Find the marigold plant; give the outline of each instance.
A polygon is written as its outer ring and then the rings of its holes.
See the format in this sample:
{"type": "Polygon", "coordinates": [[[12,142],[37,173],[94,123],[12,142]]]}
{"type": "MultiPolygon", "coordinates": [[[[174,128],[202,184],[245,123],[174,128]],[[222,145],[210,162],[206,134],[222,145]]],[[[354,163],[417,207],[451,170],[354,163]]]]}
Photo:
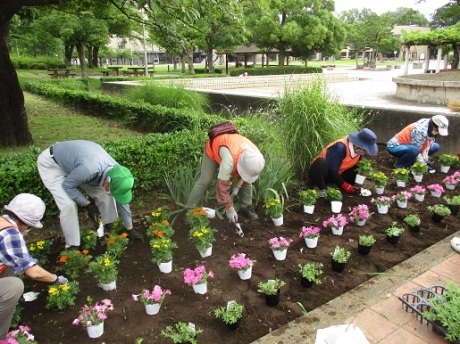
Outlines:
{"type": "Polygon", "coordinates": [[[90,229],[86,229],[81,232],[81,242],[82,240],[81,247],[84,249],[88,250],[93,249],[96,247],[97,243],[97,234],[94,230],[90,229]]]}
{"type": "Polygon", "coordinates": [[[197,226],[195,227],[194,227],[190,230],[189,237],[199,251],[204,251],[210,247],[215,240],[214,233],[218,231],[208,226],[197,226]]]}
{"type": "Polygon", "coordinates": [[[160,222],[156,222],[152,223],[147,231],[147,235],[151,238],[157,237],[158,238],[167,237],[171,237],[173,236],[175,232],[168,220],[163,220],[160,222]]]}
{"type": "Polygon", "coordinates": [[[404,168],[394,168],[392,172],[393,177],[398,181],[400,181],[407,182],[409,177],[409,173],[408,169],[404,168]]]}
{"type": "Polygon", "coordinates": [[[152,258],[152,262],[159,264],[160,263],[165,263],[171,261],[173,257],[173,249],[177,248],[177,244],[171,239],[166,237],[160,238],[154,238],[150,241],[150,245],[152,252],[153,257],[152,258]]]}
{"type": "Polygon", "coordinates": [[[165,220],[169,220],[169,219],[171,215],[167,206],[162,206],[153,210],[151,214],[146,216],[147,221],[152,224],[153,223],[157,223],[161,222],[165,220]]]}
{"type": "Polygon", "coordinates": [[[28,247],[30,254],[42,264],[47,263],[50,252],[51,242],[50,240],[39,240],[28,245],[28,247]]]}
{"type": "Polygon", "coordinates": [[[109,284],[117,279],[118,271],[118,261],[109,253],[107,252],[95,258],[95,260],[91,261],[86,272],[93,274],[100,284],[109,284]]]}
{"type": "Polygon", "coordinates": [[[372,173],[373,167],[373,163],[371,160],[364,158],[363,158],[359,160],[356,165],[357,169],[357,173],[363,176],[370,176],[372,173]]]}
{"type": "Polygon", "coordinates": [[[75,250],[65,250],[60,253],[58,260],[62,265],[61,269],[63,270],[65,274],[69,276],[70,279],[74,280],[78,278],[81,271],[85,269],[93,257],[87,253],[90,251],[86,250],[81,250],[83,251],[75,250]]]}
{"type": "Polygon", "coordinates": [[[317,190],[313,189],[308,189],[306,190],[302,190],[299,194],[299,198],[301,203],[306,206],[313,205],[314,205],[319,197],[317,190]]]}
{"type": "Polygon", "coordinates": [[[129,242],[128,235],[127,233],[115,234],[117,233],[111,233],[110,236],[105,239],[106,251],[106,252],[110,254],[116,258],[120,258],[123,254],[127,247],[129,242]]]}
{"type": "Polygon", "coordinates": [[[207,216],[206,212],[203,207],[197,207],[189,210],[188,211],[186,215],[189,225],[192,227],[201,226],[208,226],[210,222],[207,216]]]}
{"type": "Polygon", "coordinates": [[[60,284],[56,283],[49,286],[48,289],[47,302],[45,307],[48,309],[54,309],[63,310],[70,306],[75,305],[75,300],[77,295],[79,291],[79,285],[77,281],[72,281],[65,284],[60,284]]]}

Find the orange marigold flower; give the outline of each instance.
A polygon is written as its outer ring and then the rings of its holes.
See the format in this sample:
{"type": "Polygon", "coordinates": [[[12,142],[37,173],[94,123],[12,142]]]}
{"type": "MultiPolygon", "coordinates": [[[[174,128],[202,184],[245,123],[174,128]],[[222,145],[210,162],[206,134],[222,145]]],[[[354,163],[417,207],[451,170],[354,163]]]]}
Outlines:
{"type": "Polygon", "coordinates": [[[115,243],[115,239],[113,238],[109,238],[107,242],[108,245],[110,245],[115,243]]]}
{"type": "Polygon", "coordinates": [[[159,238],[163,237],[163,233],[164,235],[163,231],[159,231],[155,230],[153,231],[153,235],[159,237],[159,238]]]}
{"type": "Polygon", "coordinates": [[[162,224],[167,225],[169,224],[169,221],[165,219],[166,220],[162,220],[162,224]]]}
{"type": "Polygon", "coordinates": [[[126,233],[122,233],[120,236],[120,237],[125,238],[129,235],[126,233]]]}
{"type": "Polygon", "coordinates": [[[83,252],[82,253],[85,255],[87,255],[89,252],[89,250],[85,249],[81,251],[83,252]]]}
{"type": "Polygon", "coordinates": [[[66,262],[68,257],[66,256],[62,256],[59,258],[59,262],[64,263],[66,262]]]}

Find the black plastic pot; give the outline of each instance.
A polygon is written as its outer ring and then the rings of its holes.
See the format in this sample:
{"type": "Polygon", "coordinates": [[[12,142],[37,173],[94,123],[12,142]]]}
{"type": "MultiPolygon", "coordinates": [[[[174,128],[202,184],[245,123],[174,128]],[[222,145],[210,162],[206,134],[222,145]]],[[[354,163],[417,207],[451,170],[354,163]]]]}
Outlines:
{"type": "Polygon", "coordinates": [[[386,238],[387,241],[392,244],[396,244],[399,240],[400,236],[399,235],[397,236],[394,235],[392,236],[387,235],[386,238]]]}
{"type": "Polygon", "coordinates": [[[332,260],[332,270],[336,272],[343,272],[345,269],[346,263],[340,263],[336,261],[332,260]]]}
{"type": "Polygon", "coordinates": [[[226,325],[228,329],[233,331],[234,330],[238,328],[240,323],[240,319],[239,319],[234,323],[230,324],[226,324],[226,325]]]}
{"type": "Polygon", "coordinates": [[[432,219],[433,221],[438,223],[441,222],[444,217],[445,216],[438,215],[440,214],[433,213],[432,215],[432,219]]]}
{"type": "Polygon", "coordinates": [[[271,307],[274,307],[278,305],[279,301],[280,294],[280,290],[278,290],[277,294],[273,295],[269,295],[265,294],[265,296],[266,304],[271,307]]]}
{"type": "Polygon", "coordinates": [[[418,225],[412,226],[408,225],[408,227],[411,233],[416,233],[420,232],[420,226],[418,225]]]}
{"type": "Polygon", "coordinates": [[[364,255],[368,255],[370,252],[372,248],[372,246],[365,246],[358,244],[358,250],[359,254],[364,255]]]}
{"type": "Polygon", "coordinates": [[[456,216],[460,208],[460,205],[447,205],[451,212],[451,214],[452,216],[456,216]]]}
{"type": "Polygon", "coordinates": [[[313,286],[313,282],[301,276],[301,285],[304,287],[308,288],[313,286]]]}

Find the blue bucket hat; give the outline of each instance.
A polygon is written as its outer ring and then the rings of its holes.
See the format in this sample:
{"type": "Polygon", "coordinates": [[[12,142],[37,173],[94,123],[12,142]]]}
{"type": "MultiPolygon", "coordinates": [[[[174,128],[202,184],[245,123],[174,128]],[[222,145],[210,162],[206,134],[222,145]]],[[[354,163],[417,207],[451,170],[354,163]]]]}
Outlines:
{"type": "Polygon", "coordinates": [[[376,136],[374,132],[367,128],[363,128],[360,132],[354,132],[349,134],[348,137],[349,141],[360,148],[364,149],[369,155],[373,156],[378,153],[378,147],[376,143],[376,136]]]}

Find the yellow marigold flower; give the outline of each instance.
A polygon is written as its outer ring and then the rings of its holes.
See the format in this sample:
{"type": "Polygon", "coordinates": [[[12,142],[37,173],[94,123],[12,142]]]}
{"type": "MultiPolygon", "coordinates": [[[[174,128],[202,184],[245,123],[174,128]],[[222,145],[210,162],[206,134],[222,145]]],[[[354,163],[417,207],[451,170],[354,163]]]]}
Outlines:
{"type": "Polygon", "coordinates": [[[50,287],[48,293],[53,296],[58,294],[58,289],[54,287],[50,287]]]}
{"type": "Polygon", "coordinates": [[[104,260],[104,264],[107,268],[108,267],[111,265],[111,262],[109,258],[105,258],[104,260]]]}
{"type": "Polygon", "coordinates": [[[35,248],[32,244],[29,248],[29,251],[35,251],[35,248]]]}
{"type": "Polygon", "coordinates": [[[154,243],[153,248],[159,249],[161,247],[157,244],[155,244],[154,243]]]}
{"type": "Polygon", "coordinates": [[[70,289],[70,286],[66,284],[62,284],[58,287],[64,291],[66,291],[70,289]]]}

